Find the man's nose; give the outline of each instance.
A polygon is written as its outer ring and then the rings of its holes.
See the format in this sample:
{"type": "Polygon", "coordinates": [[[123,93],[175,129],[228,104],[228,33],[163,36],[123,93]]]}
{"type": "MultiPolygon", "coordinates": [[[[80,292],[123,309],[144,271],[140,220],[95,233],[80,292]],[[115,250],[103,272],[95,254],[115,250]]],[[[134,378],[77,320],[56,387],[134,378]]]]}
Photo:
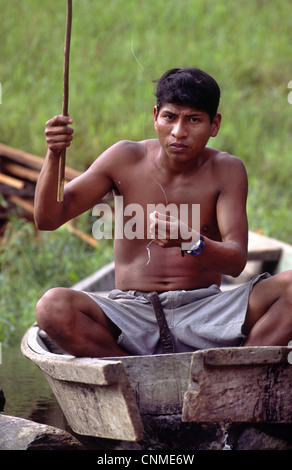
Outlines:
{"type": "Polygon", "coordinates": [[[171,132],[174,138],[180,139],[186,136],[187,134],[187,130],[185,124],[182,120],[177,120],[173,125],[173,127],[171,132]]]}

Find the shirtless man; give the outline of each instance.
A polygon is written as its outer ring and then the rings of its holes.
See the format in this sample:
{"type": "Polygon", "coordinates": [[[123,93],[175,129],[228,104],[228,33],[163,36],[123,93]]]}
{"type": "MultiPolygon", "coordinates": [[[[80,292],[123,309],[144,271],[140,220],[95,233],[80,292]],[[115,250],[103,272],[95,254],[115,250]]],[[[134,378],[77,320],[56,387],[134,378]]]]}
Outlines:
{"type": "MultiPolygon", "coordinates": [[[[219,287],[223,273],[237,277],[245,267],[247,256],[248,226],[246,213],[247,177],[243,163],[236,157],[207,146],[209,139],[216,136],[220,128],[221,116],[217,111],[220,93],[217,83],[207,74],[197,69],[173,69],[165,73],[158,83],[156,93],[157,105],[154,109],[154,123],[158,138],[139,142],[121,141],[105,151],[86,172],[66,185],[63,202],[56,202],[58,161],[61,150],[69,146],[73,138],[72,119],[58,115],[46,123],[47,156],[37,184],[35,199],[35,220],[39,230],[53,230],[94,206],[111,190],[123,198],[123,206],[134,203],[143,209],[145,230],[144,237],[129,239],[121,237],[114,242],[116,289],[109,299],[102,299],[95,295],[64,288],[54,288],[47,292],[37,304],[37,322],[65,351],[77,356],[106,357],[133,354],[154,354],[162,352],[157,320],[146,293],[157,291],[174,343],[175,352],[190,351],[206,347],[248,345],[287,345],[292,338],[292,270],[274,276],[262,275],[231,293],[221,292],[219,287]],[[200,205],[200,233],[192,228],[192,219],[187,221],[191,235],[188,241],[191,253],[181,251],[182,242],[186,241],[178,230],[177,238],[172,236],[172,229],[180,223],[176,218],[163,216],[157,211],[151,215],[151,227],[147,233],[147,206],[160,204],[200,205]],[[163,218],[165,231],[159,230],[159,223],[163,218]]],[[[123,214],[124,222],[130,219],[123,214]]]]}

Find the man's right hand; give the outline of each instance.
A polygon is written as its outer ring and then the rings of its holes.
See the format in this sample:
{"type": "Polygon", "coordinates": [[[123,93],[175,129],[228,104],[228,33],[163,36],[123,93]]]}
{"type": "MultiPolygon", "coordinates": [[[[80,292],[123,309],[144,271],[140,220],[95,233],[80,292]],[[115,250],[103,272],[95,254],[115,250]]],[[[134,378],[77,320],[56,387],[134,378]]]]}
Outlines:
{"type": "Polygon", "coordinates": [[[55,155],[53,156],[59,157],[62,151],[66,148],[70,146],[73,136],[74,129],[68,125],[73,123],[73,121],[70,117],[58,115],[46,122],[46,126],[45,131],[46,139],[49,150],[55,155]]]}

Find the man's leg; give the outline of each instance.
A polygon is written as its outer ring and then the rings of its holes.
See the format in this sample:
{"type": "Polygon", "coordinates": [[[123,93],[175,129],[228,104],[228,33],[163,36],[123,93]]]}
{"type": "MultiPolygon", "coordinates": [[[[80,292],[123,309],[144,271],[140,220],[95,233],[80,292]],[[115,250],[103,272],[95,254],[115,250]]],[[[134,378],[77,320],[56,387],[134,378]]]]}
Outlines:
{"type": "Polygon", "coordinates": [[[116,341],[119,335],[119,330],[105,315],[98,305],[87,295],[81,292],[65,288],[53,288],[43,295],[37,304],[36,311],[36,317],[38,325],[55,341],[57,345],[70,354],[77,356],[100,357],[120,356],[127,355],[117,344],[116,341]]]}
{"type": "Polygon", "coordinates": [[[250,294],[247,316],[244,325],[244,331],[248,336],[243,346],[253,346],[270,345],[287,346],[292,337],[292,271],[285,271],[285,272],[275,275],[256,284],[250,294]]]}

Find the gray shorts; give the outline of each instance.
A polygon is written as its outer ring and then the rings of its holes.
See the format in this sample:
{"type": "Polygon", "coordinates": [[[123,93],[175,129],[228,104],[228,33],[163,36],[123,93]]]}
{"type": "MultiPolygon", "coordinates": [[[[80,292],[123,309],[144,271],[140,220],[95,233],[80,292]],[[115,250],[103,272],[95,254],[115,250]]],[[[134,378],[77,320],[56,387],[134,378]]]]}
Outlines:
{"type": "MultiPolygon", "coordinates": [[[[265,273],[254,277],[251,281],[234,289],[223,292],[216,284],[206,288],[191,290],[178,290],[159,293],[159,298],[164,311],[166,320],[171,333],[176,352],[189,352],[197,350],[217,347],[240,346],[245,339],[242,329],[247,310],[249,295],[254,285],[271,275],[265,273]]],[[[103,297],[96,293],[86,292],[100,307],[108,318],[120,329],[121,333],[118,339],[118,344],[131,355],[146,355],[159,354],[163,353],[156,317],[151,303],[140,292],[132,290],[126,292],[116,289],[111,291],[108,297],[103,297]]]]}

